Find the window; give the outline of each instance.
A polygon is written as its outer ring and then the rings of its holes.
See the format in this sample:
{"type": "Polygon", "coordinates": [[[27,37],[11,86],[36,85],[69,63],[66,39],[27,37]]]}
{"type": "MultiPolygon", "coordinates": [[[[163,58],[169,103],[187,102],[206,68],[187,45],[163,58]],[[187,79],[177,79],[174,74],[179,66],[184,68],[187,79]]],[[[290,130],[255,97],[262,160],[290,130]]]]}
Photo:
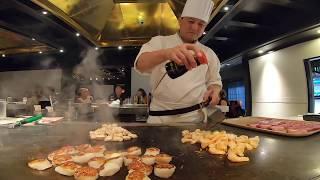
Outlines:
{"type": "Polygon", "coordinates": [[[228,85],[228,101],[237,101],[237,100],[241,101],[241,105],[242,109],[245,109],[246,106],[245,89],[244,83],[241,81],[236,81],[238,82],[233,82],[229,84],[228,85]]]}

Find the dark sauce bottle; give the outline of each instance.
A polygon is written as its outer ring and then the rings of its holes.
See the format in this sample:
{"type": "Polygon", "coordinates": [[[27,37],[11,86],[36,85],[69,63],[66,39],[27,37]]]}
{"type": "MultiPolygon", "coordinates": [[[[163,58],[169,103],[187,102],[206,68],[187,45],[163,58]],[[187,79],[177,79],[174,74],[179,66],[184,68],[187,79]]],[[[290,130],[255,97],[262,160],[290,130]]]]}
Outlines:
{"type": "MultiPolygon", "coordinates": [[[[178,65],[178,64],[172,61],[171,61],[167,63],[166,63],[165,67],[168,75],[170,78],[175,79],[181,76],[187,72],[189,70],[185,67],[187,66],[182,65],[178,65]]],[[[200,62],[196,59],[197,66],[201,65],[200,64],[200,62]]]]}
{"type": "MultiPolygon", "coordinates": [[[[181,76],[187,72],[189,70],[184,66],[186,65],[179,65],[176,63],[172,61],[166,63],[165,67],[168,75],[170,78],[175,79],[181,76]]],[[[201,51],[196,57],[195,55],[195,59],[197,66],[198,66],[202,64],[208,64],[208,62],[205,53],[201,51]]]]}

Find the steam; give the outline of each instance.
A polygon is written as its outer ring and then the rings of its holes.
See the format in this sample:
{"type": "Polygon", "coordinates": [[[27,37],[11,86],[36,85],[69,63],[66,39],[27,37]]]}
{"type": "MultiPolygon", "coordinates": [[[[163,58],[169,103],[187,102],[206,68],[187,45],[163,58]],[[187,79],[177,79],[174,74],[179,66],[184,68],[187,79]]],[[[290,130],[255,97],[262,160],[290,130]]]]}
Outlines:
{"type": "MultiPolygon", "coordinates": [[[[113,91],[112,86],[106,87],[108,86],[103,85],[103,79],[105,76],[105,72],[104,74],[103,68],[99,63],[99,61],[100,52],[94,49],[88,49],[88,50],[81,52],[81,57],[83,58],[80,64],[73,68],[73,81],[77,81],[78,84],[76,86],[73,92],[75,92],[76,88],[78,88],[85,87],[89,89],[94,98],[96,102],[103,101],[107,100],[108,95],[112,93],[113,91]],[[80,83],[83,81],[85,83],[80,83]]],[[[111,109],[106,107],[103,107],[103,105],[100,105],[100,111],[98,112],[100,116],[105,118],[105,120],[112,121],[114,121],[114,117],[112,115],[111,109]]]]}

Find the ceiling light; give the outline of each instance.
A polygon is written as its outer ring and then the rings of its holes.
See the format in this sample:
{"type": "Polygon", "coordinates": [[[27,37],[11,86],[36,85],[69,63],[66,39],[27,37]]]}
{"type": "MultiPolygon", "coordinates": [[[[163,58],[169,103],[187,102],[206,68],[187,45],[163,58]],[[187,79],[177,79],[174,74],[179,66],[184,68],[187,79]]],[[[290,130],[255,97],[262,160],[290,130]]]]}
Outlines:
{"type": "Polygon", "coordinates": [[[223,9],[224,11],[228,11],[229,9],[228,5],[227,7],[226,5],[223,9]]]}
{"type": "Polygon", "coordinates": [[[206,32],[203,32],[203,35],[206,35],[206,32]]]}
{"type": "Polygon", "coordinates": [[[42,51],[40,51],[37,53],[42,54],[42,51]]]}
{"type": "Polygon", "coordinates": [[[49,13],[46,11],[42,11],[42,14],[47,15],[49,13]]]}
{"type": "Polygon", "coordinates": [[[76,33],[76,36],[79,37],[80,35],[80,33],[76,33]]]}
{"type": "Polygon", "coordinates": [[[96,47],[95,46],[95,50],[98,50],[100,48],[96,47]]]}
{"type": "Polygon", "coordinates": [[[118,50],[122,50],[122,46],[118,46],[118,50]]]}
{"type": "Polygon", "coordinates": [[[62,49],[60,49],[59,52],[62,53],[65,51],[62,49]]]}
{"type": "Polygon", "coordinates": [[[225,64],[228,66],[230,66],[230,64],[225,64]]]}
{"type": "Polygon", "coordinates": [[[35,38],[32,38],[32,41],[35,41],[35,38]]]}
{"type": "Polygon", "coordinates": [[[320,29],[316,32],[320,34],[320,29]]]}
{"type": "Polygon", "coordinates": [[[265,52],[263,50],[259,50],[258,53],[261,54],[265,52]]]}
{"type": "Polygon", "coordinates": [[[2,54],[2,57],[6,57],[6,55],[4,54],[2,54]]]}

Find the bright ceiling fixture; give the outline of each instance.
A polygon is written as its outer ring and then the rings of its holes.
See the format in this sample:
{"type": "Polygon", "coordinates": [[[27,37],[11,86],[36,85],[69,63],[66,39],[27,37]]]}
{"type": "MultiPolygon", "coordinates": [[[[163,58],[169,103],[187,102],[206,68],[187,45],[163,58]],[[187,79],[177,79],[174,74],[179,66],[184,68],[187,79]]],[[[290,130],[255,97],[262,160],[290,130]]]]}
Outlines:
{"type": "Polygon", "coordinates": [[[35,38],[32,38],[32,41],[35,41],[35,38]]]}
{"type": "Polygon", "coordinates": [[[76,33],[76,36],[79,37],[80,35],[80,33],[76,33]]]}
{"type": "Polygon", "coordinates": [[[224,11],[228,11],[230,8],[227,6],[226,5],[223,9],[224,11]]]}
{"type": "Polygon", "coordinates": [[[203,31],[203,35],[206,35],[208,33],[204,32],[203,31]]]}
{"type": "Polygon", "coordinates": [[[6,57],[6,55],[4,54],[2,54],[2,57],[6,57]]]}
{"type": "Polygon", "coordinates": [[[95,50],[98,50],[100,48],[96,47],[95,46],[95,50]]]}
{"type": "Polygon", "coordinates": [[[37,53],[42,54],[42,51],[40,51],[37,53]]]}
{"type": "Polygon", "coordinates": [[[258,53],[261,54],[265,52],[263,50],[259,50],[258,53]]]}
{"type": "Polygon", "coordinates": [[[122,50],[123,47],[122,46],[118,46],[118,50],[122,50]]]}
{"type": "Polygon", "coordinates": [[[62,49],[60,49],[59,52],[62,53],[65,51],[62,49]]]}
{"type": "Polygon", "coordinates": [[[47,15],[49,13],[46,11],[42,11],[42,14],[47,15]]]}

